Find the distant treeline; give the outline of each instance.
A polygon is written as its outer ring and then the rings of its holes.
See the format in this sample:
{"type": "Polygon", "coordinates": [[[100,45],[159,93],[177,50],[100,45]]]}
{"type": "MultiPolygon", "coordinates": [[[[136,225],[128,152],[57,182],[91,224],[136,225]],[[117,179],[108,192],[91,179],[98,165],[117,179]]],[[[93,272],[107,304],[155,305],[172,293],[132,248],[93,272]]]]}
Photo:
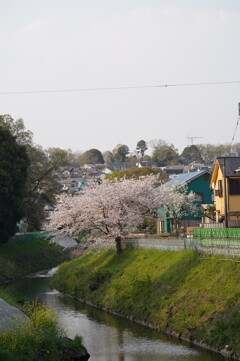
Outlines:
{"type": "Polygon", "coordinates": [[[185,147],[183,151],[180,154],[173,144],[169,144],[165,140],[159,139],[148,142],[141,140],[137,143],[136,148],[133,152],[130,152],[129,147],[123,144],[118,144],[113,150],[109,150],[102,152],[97,149],[91,149],[81,153],[74,153],[68,150],[70,163],[74,166],[81,166],[86,163],[95,164],[99,163],[128,162],[134,164],[140,161],[149,161],[157,163],[159,166],[163,166],[181,164],[188,164],[193,161],[201,163],[212,163],[217,157],[224,156],[240,156],[240,143],[236,143],[230,147],[230,144],[220,144],[216,145],[210,144],[204,144],[192,145],[185,147]],[[150,148],[151,154],[147,156],[146,151],[150,148]]]}

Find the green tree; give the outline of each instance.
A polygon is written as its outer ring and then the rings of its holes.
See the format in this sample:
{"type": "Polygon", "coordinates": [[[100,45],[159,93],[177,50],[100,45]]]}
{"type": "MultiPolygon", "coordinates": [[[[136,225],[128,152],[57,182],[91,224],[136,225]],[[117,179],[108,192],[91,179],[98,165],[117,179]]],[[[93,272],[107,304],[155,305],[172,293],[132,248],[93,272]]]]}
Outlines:
{"type": "Polygon", "coordinates": [[[27,178],[27,171],[29,162],[25,147],[25,146],[17,143],[16,139],[7,128],[6,126],[0,125],[0,206],[0,242],[6,242],[16,231],[16,224],[25,215],[24,204],[25,189],[27,178]]]}
{"type": "Polygon", "coordinates": [[[34,147],[28,144],[27,148],[30,164],[28,175],[27,185],[25,201],[26,205],[26,218],[28,223],[31,230],[40,230],[43,221],[45,216],[44,211],[44,207],[47,205],[55,205],[55,197],[57,193],[58,195],[60,189],[55,172],[61,164],[61,162],[59,158],[54,159],[54,157],[49,159],[46,153],[39,147],[34,147]]]}
{"type": "Polygon", "coordinates": [[[144,140],[140,140],[137,144],[136,149],[137,152],[141,154],[141,157],[143,157],[145,153],[146,150],[148,149],[145,141],[144,140]]]}
{"type": "Polygon", "coordinates": [[[238,156],[239,158],[240,154],[240,143],[236,143],[232,145],[231,150],[231,155],[236,156],[238,156]]]}
{"type": "Polygon", "coordinates": [[[84,163],[96,164],[100,163],[103,164],[104,162],[103,156],[101,152],[97,149],[91,149],[83,153],[82,157],[84,161],[84,163]]]}
{"type": "Polygon", "coordinates": [[[10,131],[12,135],[16,137],[17,143],[23,145],[32,144],[33,138],[33,133],[25,128],[24,122],[21,118],[16,120],[13,119],[10,115],[6,114],[7,115],[0,115],[0,124],[1,126],[6,128],[10,131]]]}
{"type": "Polygon", "coordinates": [[[211,144],[198,144],[197,146],[199,150],[201,155],[205,162],[214,162],[216,158],[222,156],[226,156],[237,155],[238,153],[238,149],[237,142],[235,147],[235,144],[232,148],[232,152],[231,149],[230,144],[219,144],[215,145],[211,144]]]}
{"type": "Polygon", "coordinates": [[[157,162],[158,162],[160,166],[163,166],[168,165],[174,163],[178,163],[179,161],[179,157],[177,149],[175,148],[173,144],[169,144],[165,141],[160,139],[158,140],[152,140],[150,143],[153,149],[152,157],[152,161],[157,162]]]}
{"type": "Polygon", "coordinates": [[[126,158],[130,151],[129,152],[129,147],[127,145],[119,144],[113,149],[113,152],[114,158],[116,162],[125,162],[126,160],[126,158]]]}
{"type": "Polygon", "coordinates": [[[147,155],[144,155],[141,160],[142,161],[151,161],[151,156],[147,155]]]}
{"type": "Polygon", "coordinates": [[[129,153],[126,159],[126,163],[127,162],[131,164],[133,164],[133,168],[135,166],[138,161],[137,155],[133,153],[129,153]]]}
{"type": "Polygon", "coordinates": [[[48,148],[47,152],[46,153],[48,157],[49,163],[50,166],[51,164],[54,168],[55,169],[59,167],[60,166],[70,166],[71,158],[68,150],[64,150],[59,148],[48,148]]]}
{"type": "Polygon", "coordinates": [[[51,148],[46,152],[39,146],[34,146],[32,139],[32,132],[26,129],[22,119],[15,120],[9,115],[2,115],[0,118],[0,123],[3,128],[8,130],[13,135],[14,135],[18,144],[24,144],[25,146],[29,161],[26,186],[25,190],[24,203],[25,214],[21,215],[26,217],[27,222],[32,230],[40,230],[41,228],[42,222],[45,216],[44,212],[44,208],[47,204],[51,205],[55,205],[55,197],[59,190],[59,185],[57,181],[56,171],[61,166],[65,166],[68,162],[68,157],[67,155],[68,151],[61,150],[60,148],[51,148]]]}
{"type": "Polygon", "coordinates": [[[69,161],[70,166],[73,167],[78,167],[79,165],[78,159],[79,153],[80,152],[74,152],[70,149],[67,149],[69,161]]]}
{"type": "Polygon", "coordinates": [[[188,159],[190,161],[196,161],[200,163],[204,162],[203,161],[203,159],[197,146],[195,145],[190,145],[192,146],[185,147],[181,155],[181,157],[188,159]]]}
{"type": "Polygon", "coordinates": [[[103,154],[104,162],[106,163],[110,163],[114,162],[114,156],[112,152],[110,151],[105,151],[103,154]]]}

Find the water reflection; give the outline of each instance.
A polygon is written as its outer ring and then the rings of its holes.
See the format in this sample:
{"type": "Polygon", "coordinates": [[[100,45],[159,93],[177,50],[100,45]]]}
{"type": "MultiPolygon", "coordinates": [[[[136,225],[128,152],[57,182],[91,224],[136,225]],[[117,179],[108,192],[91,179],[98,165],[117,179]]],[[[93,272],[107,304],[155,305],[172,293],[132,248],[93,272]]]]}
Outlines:
{"type": "Polygon", "coordinates": [[[90,361],[186,361],[219,361],[225,359],[220,356],[195,347],[191,347],[183,342],[171,338],[149,329],[143,326],[135,324],[127,320],[119,318],[78,302],[69,297],[64,296],[55,290],[51,290],[49,284],[49,274],[44,275],[42,274],[38,278],[30,278],[9,284],[8,288],[15,292],[20,292],[26,297],[30,299],[38,297],[43,302],[50,305],[58,311],[59,315],[59,323],[65,330],[68,336],[72,338],[77,334],[82,335],[86,346],[91,356],[90,361]]]}

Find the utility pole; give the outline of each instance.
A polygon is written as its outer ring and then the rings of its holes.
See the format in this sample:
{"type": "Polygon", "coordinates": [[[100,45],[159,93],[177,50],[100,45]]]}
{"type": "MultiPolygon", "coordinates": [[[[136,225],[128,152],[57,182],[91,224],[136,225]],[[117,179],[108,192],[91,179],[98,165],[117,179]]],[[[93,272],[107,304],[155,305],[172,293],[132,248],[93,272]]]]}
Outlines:
{"type": "Polygon", "coordinates": [[[224,206],[225,222],[225,228],[228,228],[228,207],[227,190],[227,186],[226,181],[227,183],[226,174],[226,159],[227,158],[223,157],[223,171],[224,187],[224,206]]]}
{"type": "Polygon", "coordinates": [[[230,145],[230,156],[232,153],[232,147],[236,133],[239,123],[240,119],[240,103],[238,103],[238,117],[236,126],[234,132],[230,145]]]}

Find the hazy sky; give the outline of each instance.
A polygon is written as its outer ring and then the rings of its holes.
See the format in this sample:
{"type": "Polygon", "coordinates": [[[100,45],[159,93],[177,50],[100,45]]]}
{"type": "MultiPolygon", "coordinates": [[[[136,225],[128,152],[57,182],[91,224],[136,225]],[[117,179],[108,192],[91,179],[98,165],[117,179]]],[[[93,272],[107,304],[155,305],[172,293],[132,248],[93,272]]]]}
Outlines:
{"type": "MultiPolygon", "coordinates": [[[[0,93],[26,91],[116,87],[207,82],[240,81],[240,0],[234,0],[104,0],[0,0],[1,21],[0,26],[0,93]]],[[[75,151],[97,148],[102,151],[113,149],[118,143],[127,144],[133,152],[139,140],[163,139],[175,145],[180,151],[189,144],[186,137],[204,137],[194,143],[227,143],[231,141],[238,118],[238,103],[240,99],[240,82],[236,84],[158,88],[150,88],[54,93],[14,94],[0,94],[0,114],[10,114],[14,119],[23,118],[26,127],[34,133],[34,141],[45,148],[50,147],[70,148],[75,151]]],[[[240,143],[240,129],[237,130],[235,141],[240,143]]]]}

